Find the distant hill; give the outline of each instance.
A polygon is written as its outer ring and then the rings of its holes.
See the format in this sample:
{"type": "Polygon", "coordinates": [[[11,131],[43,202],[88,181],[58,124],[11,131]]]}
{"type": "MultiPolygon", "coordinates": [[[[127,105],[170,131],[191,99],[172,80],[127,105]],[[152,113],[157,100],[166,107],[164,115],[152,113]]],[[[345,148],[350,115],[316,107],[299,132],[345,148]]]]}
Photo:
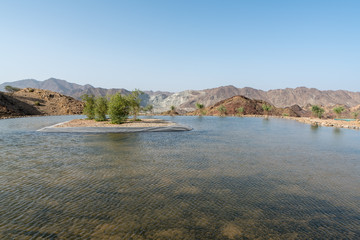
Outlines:
{"type": "Polygon", "coordinates": [[[228,116],[245,115],[260,115],[283,116],[300,117],[300,111],[303,111],[299,106],[298,111],[295,110],[298,106],[283,108],[278,108],[265,101],[261,100],[250,99],[246,97],[242,96],[234,96],[227,99],[221,101],[211,106],[205,108],[201,110],[197,110],[187,114],[190,115],[200,115],[217,116],[224,115],[228,116]],[[271,110],[267,112],[264,112],[263,105],[271,106],[271,110]],[[241,112],[237,111],[241,107],[243,111],[241,112]],[[221,106],[223,108],[223,112],[220,111],[221,106]]]}
{"type": "Polygon", "coordinates": [[[124,94],[131,93],[125,89],[114,89],[96,88],[88,84],[82,85],[67,82],[67,81],[54,78],[50,78],[44,81],[40,81],[32,79],[29,79],[12,82],[6,82],[0,85],[0,91],[5,91],[5,86],[9,85],[14,87],[23,88],[32,88],[43,89],[52,91],[57,92],[69,96],[71,96],[77,99],[80,99],[81,95],[86,94],[92,94],[96,96],[105,96],[108,94],[113,94],[117,92],[124,94]]]}
{"type": "Polygon", "coordinates": [[[331,106],[333,105],[340,104],[352,107],[356,106],[360,104],[360,92],[352,92],[343,90],[331,91],[323,91],[313,88],[299,87],[294,89],[290,88],[265,91],[247,87],[243,88],[237,88],[233,86],[225,86],[221,87],[196,91],[190,90],[177,93],[164,97],[155,96],[150,99],[153,103],[154,106],[159,106],[163,108],[173,105],[178,107],[179,109],[183,109],[187,111],[194,111],[196,102],[201,103],[208,107],[222,100],[239,95],[252,99],[262,100],[270,103],[277,107],[287,107],[297,105],[304,107],[310,104],[315,105],[331,106]]]}
{"type": "MultiPolygon", "coordinates": [[[[154,106],[154,112],[163,112],[169,110],[171,106],[175,106],[179,112],[187,112],[194,111],[196,102],[201,103],[208,107],[231,97],[240,95],[252,99],[262,100],[268,102],[277,107],[282,108],[297,105],[304,107],[311,105],[333,106],[339,104],[349,107],[354,107],[360,105],[360,92],[353,92],[344,90],[330,91],[332,90],[323,91],[313,88],[308,88],[304,87],[280,89],[265,91],[247,87],[243,88],[237,88],[230,85],[210,89],[198,90],[188,90],[176,93],[166,92],[161,92],[145,91],[145,94],[141,96],[143,106],[150,104],[154,106]]],[[[118,92],[127,94],[131,92],[123,88],[117,89],[96,88],[90,85],[80,85],[62,80],[51,78],[44,81],[39,81],[32,79],[4,83],[0,85],[0,90],[3,90],[6,85],[22,88],[29,87],[45,89],[58,92],[79,99],[84,93],[104,96],[118,92]]]]}
{"type": "Polygon", "coordinates": [[[71,97],[60,94],[52,91],[39,89],[29,88],[25,88],[13,93],[6,93],[0,92],[0,118],[4,118],[20,116],[43,115],[66,115],[81,114],[84,106],[82,102],[71,97]]]}

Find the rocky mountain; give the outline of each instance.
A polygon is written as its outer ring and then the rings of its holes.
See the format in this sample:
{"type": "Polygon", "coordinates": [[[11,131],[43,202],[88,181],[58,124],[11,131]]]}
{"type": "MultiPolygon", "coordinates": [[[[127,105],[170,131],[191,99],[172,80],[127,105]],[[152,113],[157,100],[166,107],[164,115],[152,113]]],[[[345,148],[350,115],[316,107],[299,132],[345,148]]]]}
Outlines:
{"type": "MultiPolygon", "coordinates": [[[[265,91],[247,87],[243,88],[237,88],[231,85],[216,88],[201,90],[188,90],[176,93],[166,92],[160,92],[146,91],[141,97],[143,106],[150,104],[154,106],[154,112],[157,113],[169,110],[171,106],[175,106],[179,112],[187,112],[194,111],[196,102],[201,103],[208,107],[220,101],[227,99],[231,97],[240,95],[252,99],[262,100],[270,103],[277,107],[282,108],[297,105],[304,107],[308,105],[313,105],[332,106],[337,104],[341,104],[350,107],[354,107],[360,104],[360,92],[353,92],[344,90],[330,91],[322,91],[317,89],[304,87],[280,89],[265,91]]],[[[119,92],[123,94],[127,94],[131,91],[124,89],[114,89],[96,88],[90,85],[80,85],[53,78],[43,81],[39,81],[31,79],[4,83],[0,85],[0,90],[9,85],[20,88],[27,87],[33,87],[51,90],[79,99],[84,93],[103,96],[119,92]]]]}
{"type": "Polygon", "coordinates": [[[6,82],[0,85],[0,91],[4,91],[6,86],[9,85],[14,87],[23,88],[30,88],[43,89],[52,91],[57,92],[69,96],[71,96],[77,99],[80,99],[81,95],[86,94],[98,96],[105,96],[109,94],[114,94],[118,92],[129,95],[130,91],[123,89],[114,89],[96,88],[88,84],[82,85],[67,82],[67,81],[54,78],[50,78],[44,81],[40,81],[32,79],[29,79],[12,82],[6,82]]]}
{"type": "Polygon", "coordinates": [[[250,99],[246,97],[242,96],[233,96],[233,97],[223,100],[211,106],[205,108],[201,110],[197,110],[186,115],[200,115],[217,116],[224,115],[228,116],[245,115],[260,115],[283,116],[300,117],[300,112],[304,110],[298,106],[282,108],[278,108],[265,101],[261,100],[250,99]],[[264,111],[263,105],[271,106],[271,108],[268,112],[264,111]],[[242,111],[237,110],[242,107],[242,111]]]}
{"type": "Polygon", "coordinates": [[[30,88],[25,88],[13,93],[6,93],[0,92],[0,118],[4,118],[20,116],[39,115],[66,115],[81,114],[84,106],[82,102],[71,97],[66,96],[59,93],[47,90],[38,89],[30,88]]]}

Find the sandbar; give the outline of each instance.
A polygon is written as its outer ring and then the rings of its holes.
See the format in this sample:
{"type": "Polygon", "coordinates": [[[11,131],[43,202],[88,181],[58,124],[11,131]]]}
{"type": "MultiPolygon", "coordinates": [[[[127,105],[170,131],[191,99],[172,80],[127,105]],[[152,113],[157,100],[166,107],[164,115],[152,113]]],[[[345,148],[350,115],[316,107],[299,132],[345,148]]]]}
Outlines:
{"type": "Polygon", "coordinates": [[[120,124],[113,124],[109,121],[100,121],[81,119],[75,119],[73,120],[61,123],[51,126],[40,129],[37,131],[46,132],[70,132],[77,133],[75,132],[102,133],[117,133],[121,132],[125,133],[132,132],[160,132],[183,131],[189,131],[193,129],[183,125],[168,121],[160,119],[141,119],[141,121],[135,121],[129,120],[124,123],[120,124]]]}

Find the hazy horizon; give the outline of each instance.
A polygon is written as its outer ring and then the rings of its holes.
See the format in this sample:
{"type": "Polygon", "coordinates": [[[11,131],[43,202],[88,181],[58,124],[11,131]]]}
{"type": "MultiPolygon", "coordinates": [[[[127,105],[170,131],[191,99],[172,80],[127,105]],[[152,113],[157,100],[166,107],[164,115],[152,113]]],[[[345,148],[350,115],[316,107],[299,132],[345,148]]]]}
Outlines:
{"type": "Polygon", "coordinates": [[[0,82],[11,82],[29,78],[40,80],[53,77],[82,85],[90,84],[94,87],[136,89],[176,92],[193,89],[198,90],[230,85],[240,88],[247,87],[263,90],[293,88],[304,86],[321,90],[337,90],[360,91],[360,73],[358,69],[360,65],[360,35],[358,30],[360,2],[354,0],[342,1],[255,1],[152,1],[69,1],[51,2],[43,0],[26,1],[22,0],[4,0],[0,6],[0,49],[2,53],[0,63],[3,69],[0,74],[0,82]]]}

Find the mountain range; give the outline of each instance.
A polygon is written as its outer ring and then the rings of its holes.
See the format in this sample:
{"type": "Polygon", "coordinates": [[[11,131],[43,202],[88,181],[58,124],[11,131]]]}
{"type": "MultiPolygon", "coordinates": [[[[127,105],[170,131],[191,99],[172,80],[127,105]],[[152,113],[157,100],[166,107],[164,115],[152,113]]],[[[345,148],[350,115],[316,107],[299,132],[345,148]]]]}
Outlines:
{"type": "MultiPolygon", "coordinates": [[[[175,106],[179,112],[187,112],[195,110],[195,105],[197,102],[202,103],[206,107],[213,105],[220,101],[227,99],[234,96],[241,95],[251,99],[267,101],[277,107],[285,108],[294,105],[298,105],[302,107],[315,104],[325,106],[344,105],[350,107],[354,107],[360,104],[360,92],[354,92],[343,90],[328,90],[324,91],[313,88],[309,88],[303,87],[280,89],[265,91],[248,87],[238,88],[231,86],[223,86],[216,88],[201,90],[188,90],[174,93],[170,92],[152,91],[145,91],[141,97],[143,106],[150,104],[154,106],[154,112],[162,112],[168,110],[171,106],[175,106]]],[[[113,94],[118,92],[129,95],[130,91],[122,88],[116,89],[97,88],[88,84],[81,85],[54,78],[51,78],[44,81],[29,79],[11,82],[6,82],[0,85],[0,91],[4,90],[5,86],[10,85],[14,87],[23,88],[29,87],[49,90],[73,97],[79,99],[82,94],[92,94],[96,96],[104,96],[113,94]]]]}

